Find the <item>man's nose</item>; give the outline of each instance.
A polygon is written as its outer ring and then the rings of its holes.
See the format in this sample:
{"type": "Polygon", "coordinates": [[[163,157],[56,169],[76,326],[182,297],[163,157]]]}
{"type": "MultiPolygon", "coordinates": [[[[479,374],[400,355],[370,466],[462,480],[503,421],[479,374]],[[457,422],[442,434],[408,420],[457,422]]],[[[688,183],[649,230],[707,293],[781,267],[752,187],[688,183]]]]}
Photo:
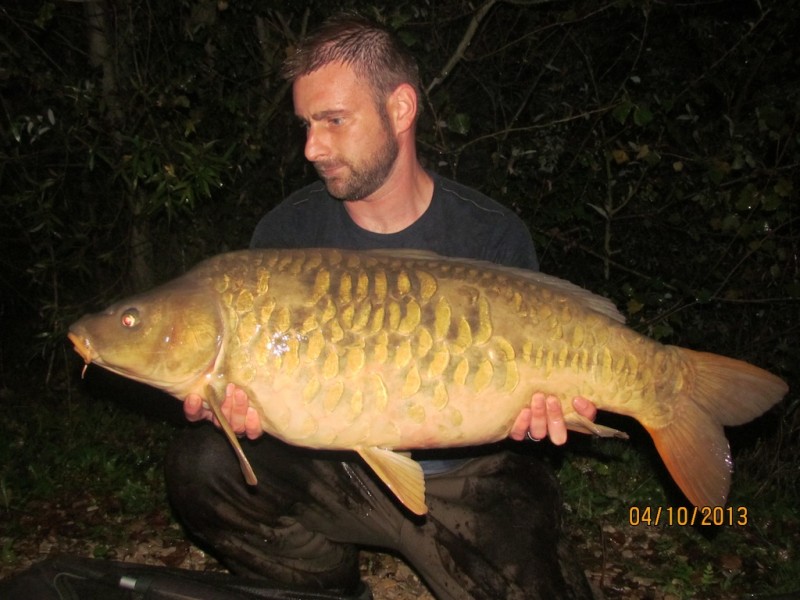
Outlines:
{"type": "Polygon", "coordinates": [[[316,162],[321,159],[326,157],[327,153],[327,145],[324,141],[320,131],[313,125],[309,125],[306,132],[305,157],[311,162],[316,162]]]}

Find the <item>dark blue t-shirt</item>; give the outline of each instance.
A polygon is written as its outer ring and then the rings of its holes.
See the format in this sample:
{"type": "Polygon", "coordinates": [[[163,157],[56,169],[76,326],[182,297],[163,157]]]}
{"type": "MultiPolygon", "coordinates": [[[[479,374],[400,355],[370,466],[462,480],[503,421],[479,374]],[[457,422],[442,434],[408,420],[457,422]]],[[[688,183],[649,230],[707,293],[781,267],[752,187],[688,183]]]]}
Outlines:
{"type": "Polygon", "coordinates": [[[330,196],[321,181],[307,186],[292,194],[262,218],[255,230],[250,244],[252,248],[284,248],[329,247],[360,250],[390,248],[418,249],[432,251],[440,255],[485,260],[509,266],[538,270],[538,261],[529,231],[519,217],[506,207],[475,190],[432,173],[434,188],[431,204],[418,220],[404,230],[391,234],[375,233],[361,228],[349,216],[343,202],[330,196]]]}

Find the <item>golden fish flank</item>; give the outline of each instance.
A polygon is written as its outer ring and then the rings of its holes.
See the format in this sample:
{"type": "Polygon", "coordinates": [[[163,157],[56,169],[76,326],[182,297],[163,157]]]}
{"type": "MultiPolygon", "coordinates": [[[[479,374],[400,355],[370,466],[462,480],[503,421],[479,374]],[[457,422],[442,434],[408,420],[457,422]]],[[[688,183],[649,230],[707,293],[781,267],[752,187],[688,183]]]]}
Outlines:
{"type": "MultiPolygon", "coordinates": [[[[434,382],[440,377],[479,393],[493,385],[506,393],[512,392],[520,382],[519,370],[513,360],[516,353],[510,342],[499,335],[493,345],[500,349],[488,358],[476,359],[466,356],[460,361],[450,361],[450,354],[458,355],[489,341],[492,331],[488,299],[473,287],[463,284],[459,293],[472,310],[462,311],[455,327],[451,324],[452,305],[443,297],[431,304],[438,287],[436,278],[425,270],[404,268],[402,262],[395,261],[390,265],[398,269],[393,277],[373,262],[371,273],[359,261],[350,259],[345,266],[337,259],[317,261],[318,270],[307,270],[306,275],[313,273],[311,300],[322,316],[306,315],[301,325],[294,327],[295,319],[284,306],[266,324],[265,331],[284,332],[295,329],[300,332],[298,360],[285,362],[282,352],[273,353],[274,367],[293,371],[299,361],[312,364],[321,351],[321,343],[327,347],[321,362],[322,381],[335,380],[331,385],[338,387],[343,379],[356,377],[365,364],[368,353],[378,365],[387,364],[400,372],[390,382],[404,399],[416,394],[423,388],[435,389],[434,382]],[[371,328],[384,333],[359,340],[363,350],[356,351],[348,348],[355,342],[346,334],[356,329],[354,314],[368,315],[374,312],[363,291],[371,288],[378,299],[384,298],[382,322],[374,318],[371,328]],[[355,295],[352,275],[348,272],[336,271],[335,266],[357,269],[355,295]],[[413,292],[424,302],[428,324],[423,322],[423,305],[413,298],[402,301],[413,292]],[[328,323],[322,335],[311,327],[320,321],[328,323]],[[412,364],[412,360],[425,358],[430,350],[432,354],[426,364],[412,364]],[[439,339],[438,345],[433,341],[434,335],[439,339]]],[[[565,366],[570,349],[563,345],[558,352],[544,350],[548,371],[565,366]]],[[[278,271],[294,276],[302,270],[285,257],[277,265],[278,271]]],[[[478,277],[478,270],[456,270],[469,280],[478,277]]],[[[323,384],[317,393],[331,406],[330,397],[323,384]]],[[[558,331],[561,325],[548,312],[550,329],[558,331]]],[[[308,399],[310,388],[304,387],[302,395],[308,399]]],[[[411,411],[412,420],[418,421],[418,411],[411,411]]],[[[494,285],[495,294],[499,296],[502,286],[494,285]]]]}
{"type": "Polygon", "coordinates": [[[166,390],[182,400],[189,393],[200,393],[212,406],[229,380],[245,387],[266,431],[288,442],[312,447],[356,450],[412,511],[424,512],[424,482],[418,465],[390,450],[484,444],[505,437],[520,409],[528,404],[534,390],[555,394],[561,399],[567,423],[572,429],[604,435],[617,433],[578,418],[569,401],[576,395],[588,396],[602,409],[632,416],[644,424],[675,480],[695,505],[724,504],[730,481],[730,457],[722,426],[744,423],[765,411],[787,392],[782,380],[745,362],[655,343],[625,327],[617,310],[606,300],[562,280],[541,274],[415,252],[312,250],[245,250],[211,258],[178,280],[83,319],[71,328],[70,336],[84,359],[166,390]],[[121,332],[119,314],[133,306],[148,326],[121,332]]]}
{"type": "MultiPolygon", "coordinates": [[[[433,395],[435,404],[442,406],[447,404],[447,390],[438,380],[441,376],[455,385],[470,387],[476,393],[493,385],[506,392],[513,391],[520,381],[516,365],[496,368],[489,359],[450,361],[451,354],[463,354],[478,341],[485,344],[490,338],[491,326],[488,300],[466,285],[460,292],[472,308],[451,327],[452,306],[446,299],[435,297],[438,287],[435,276],[422,269],[400,269],[394,278],[373,262],[371,271],[359,262],[356,277],[332,268],[337,262],[318,261],[318,269],[294,269],[292,261],[284,259],[276,263],[279,271],[271,277],[276,282],[282,272],[312,279],[310,301],[292,311],[286,306],[275,307],[279,300],[273,297],[262,298],[262,313],[267,319],[260,324],[264,334],[256,346],[261,345],[272,369],[295,372],[300,364],[312,364],[320,360],[319,375],[304,384],[300,394],[308,404],[316,394],[328,410],[340,405],[331,401],[344,380],[352,389],[361,370],[370,365],[388,365],[398,372],[393,377],[387,376],[381,386],[397,390],[400,398],[409,398],[424,390],[433,395]],[[357,339],[352,335],[371,317],[371,333],[357,339]],[[368,289],[385,302],[378,307],[374,307],[375,298],[367,298],[363,292],[368,289]],[[294,332],[297,338],[279,337],[294,332]],[[303,307],[315,309],[317,313],[307,313],[303,307]],[[319,322],[327,323],[320,332],[319,322]]],[[[499,337],[502,357],[495,360],[508,361],[510,342],[499,337]]],[[[420,408],[415,408],[404,413],[414,422],[419,422],[420,408]]],[[[304,436],[310,431],[305,421],[303,427],[304,436]]],[[[240,362],[243,369],[249,365],[246,359],[240,362]]],[[[239,301],[236,308],[244,307],[247,302],[239,301]]],[[[255,328],[249,324],[246,329],[250,334],[255,328]]],[[[371,395],[367,393],[364,401],[369,402],[371,395]]]]}

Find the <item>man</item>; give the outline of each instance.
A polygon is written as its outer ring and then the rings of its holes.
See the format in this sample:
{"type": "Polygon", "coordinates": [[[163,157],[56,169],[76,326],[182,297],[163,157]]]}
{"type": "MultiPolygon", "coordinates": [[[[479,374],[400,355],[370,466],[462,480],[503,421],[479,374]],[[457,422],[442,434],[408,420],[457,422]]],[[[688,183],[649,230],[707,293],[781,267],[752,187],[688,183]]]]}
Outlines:
{"type": "MultiPolygon", "coordinates": [[[[211,548],[233,572],[270,579],[301,590],[354,598],[359,591],[358,546],[395,550],[413,565],[439,599],[584,598],[592,596],[580,568],[575,565],[560,530],[561,497],[552,471],[529,455],[498,448],[419,453],[426,475],[428,516],[413,517],[348,453],[316,452],[288,446],[262,434],[258,419],[244,392],[229,383],[223,408],[235,430],[256,441],[245,449],[260,481],[256,489],[247,489],[223,437],[210,428],[192,429],[177,442],[168,457],[167,484],[173,505],[190,532],[211,548]]],[[[539,268],[530,234],[515,214],[481,194],[423,169],[416,156],[415,131],[420,93],[417,66],[393,36],[379,26],[354,16],[332,19],[301,44],[285,64],[284,75],[292,82],[295,111],[307,130],[305,153],[323,180],[293,194],[263,218],[254,232],[251,247],[413,248],[532,269],[539,268]]],[[[537,393],[515,422],[510,437],[516,440],[549,438],[559,445],[567,439],[558,399],[537,393]]],[[[185,415],[192,421],[211,418],[196,396],[185,401],[185,415]]],[[[583,398],[573,400],[579,413],[593,420],[596,408],[583,398]]]]}

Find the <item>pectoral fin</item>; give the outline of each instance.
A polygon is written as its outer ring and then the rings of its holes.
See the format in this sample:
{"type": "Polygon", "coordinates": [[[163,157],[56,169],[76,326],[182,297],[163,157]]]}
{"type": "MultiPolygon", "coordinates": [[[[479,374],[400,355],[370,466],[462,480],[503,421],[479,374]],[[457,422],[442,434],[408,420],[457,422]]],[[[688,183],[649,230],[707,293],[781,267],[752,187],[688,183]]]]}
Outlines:
{"type": "Polygon", "coordinates": [[[600,437],[612,437],[628,439],[628,435],[625,433],[610,427],[600,425],[576,413],[565,416],[565,423],[568,429],[582,433],[593,435],[600,437]]]}
{"type": "Polygon", "coordinates": [[[410,511],[420,515],[427,513],[427,507],[425,503],[425,486],[424,475],[421,467],[417,462],[405,455],[386,449],[375,447],[359,447],[355,449],[386,485],[410,511]]]}
{"type": "Polygon", "coordinates": [[[222,412],[220,404],[217,397],[216,392],[212,386],[208,385],[206,389],[206,401],[220,425],[231,445],[239,461],[242,472],[246,481],[250,485],[257,485],[257,478],[242,448],[236,435],[233,431],[227,419],[222,412]]]}

